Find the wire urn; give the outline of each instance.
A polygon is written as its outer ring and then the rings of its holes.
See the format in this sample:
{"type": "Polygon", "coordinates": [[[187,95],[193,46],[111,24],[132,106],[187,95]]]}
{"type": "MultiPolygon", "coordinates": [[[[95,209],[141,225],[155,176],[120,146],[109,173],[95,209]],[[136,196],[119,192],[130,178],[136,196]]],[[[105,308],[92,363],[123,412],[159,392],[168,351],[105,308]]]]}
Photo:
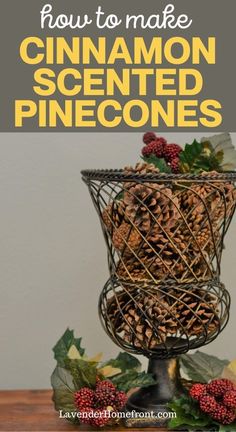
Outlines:
{"type": "MultiPolygon", "coordinates": [[[[154,164],[140,163],[133,168],[128,167],[123,170],[82,170],[82,176],[89,189],[90,194],[98,214],[108,251],[108,263],[110,276],[101,293],[99,301],[99,313],[103,327],[112,340],[123,349],[136,354],[142,354],[150,359],[149,369],[158,375],[158,364],[162,371],[162,386],[173,390],[169,393],[169,399],[174,396],[174,391],[181,391],[178,373],[168,375],[167,371],[170,364],[178,355],[207,344],[214,340],[225,327],[229,319],[230,297],[220,278],[222,252],[224,247],[224,239],[235,211],[236,201],[235,172],[218,173],[214,171],[200,174],[173,174],[159,173],[154,164]]],[[[129,400],[127,408],[143,411],[150,409],[164,409],[168,398],[162,398],[163,390],[158,387],[139,392],[129,400]]],[[[144,422],[141,426],[149,425],[144,422]]],[[[161,425],[156,421],[155,426],[161,425]]]]}

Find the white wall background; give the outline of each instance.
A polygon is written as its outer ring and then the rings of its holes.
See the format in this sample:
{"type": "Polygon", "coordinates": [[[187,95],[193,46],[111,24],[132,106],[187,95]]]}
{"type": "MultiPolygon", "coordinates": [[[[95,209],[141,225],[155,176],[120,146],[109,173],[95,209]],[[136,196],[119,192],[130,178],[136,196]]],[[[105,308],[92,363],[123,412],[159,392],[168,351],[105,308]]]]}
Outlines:
{"type": "MultiPolygon", "coordinates": [[[[1,289],[0,304],[0,355],[1,359],[0,382],[0,389],[27,388],[46,388],[50,386],[49,378],[55,363],[52,356],[51,348],[67,327],[74,328],[78,335],[83,335],[83,343],[90,355],[103,350],[105,357],[109,358],[119,351],[102,330],[97,313],[98,296],[108,276],[105,247],[97,217],[85,185],[81,182],[80,170],[84,168],[118,168],[137,161],[142,143],[140,134],[135,133],[125,134],[112,133],[102,134],[89,133],[83,134],[17,134],[0,134],[0,285],[1,289]]],[[[226,242],[227,248],[224,254],[222,277],[232,295],[232,311],[230,323],[217,340],[203,350],[222,357],[236,358],[235,337],[236,315],[236,292],[235,288],[236,272],[235,247],[236,219],[234,219],[226,242]]],[[[166,134],[167,139],[172,142],[184,143],[192,141],[192,134],[166,134]]],[[[236,142],[236,133],[233,138],[236,142]]]]}

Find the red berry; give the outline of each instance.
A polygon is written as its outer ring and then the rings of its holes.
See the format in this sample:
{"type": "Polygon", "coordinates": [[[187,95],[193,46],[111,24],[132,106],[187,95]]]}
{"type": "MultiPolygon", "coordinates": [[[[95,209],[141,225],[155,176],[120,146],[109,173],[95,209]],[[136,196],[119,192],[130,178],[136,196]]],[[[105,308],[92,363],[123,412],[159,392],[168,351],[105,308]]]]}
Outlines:
{"type": "Polygon", "coordinates": [[[164,138],[160,137],[159,137],[152,141],[144,147],[143,146],[142,152],[143,156],[149,157],[152,153],[153,154],[159,158],[161,158],[163,157],[166,144],[166,140],[164,138]]]}
{"type": "Polygon", "coordinates": [[[94,392],[92,389],[85,387],[84,387],[74,394],[74,397],[75,405],[79,410],[87,408],[92,407],[94,402],[94,392]]]}
{"type": "Polygon", "coordinates": [[[144,146],[142,150],[142,154],[144,157],[148,157],[152,154],[154,154],[155,145],[156,143],[155,141],[151,141],[148,145],[144,146]]]}
{"type": "Polygon", "coordinates": [[[164,153],[164,158],[165,158],[167,162],[171,162],[171,160],[176,158],[179,157],[179,153],[183,150],[182,149],[178,144],[168,144],[165,146],[164,153]]]}
{"type": "Polygon", "coordinates": [[[106,425],[110,420],[109,414],[108,411],[107,411],[103,409],[98,409],[93,411],[93,416],[91,419],[91,420],[90,424],[95,427],[102,427],[106,425]]]}
{"type": "Polygon", "coordinates": [[[233,423],[236,417],[235,411],[231,409],[228,409],[228,410],[224,419],[222,423],[225,424],[229,424],[233,423]]]}
{"type": "Polygon", "coordinates": [[[178,157],[174,158],[173,158],[170,163],[170,165],[172,172],[176,174],[180,172],[180,168],[179,170],[180,166],[179,167],[180,163],[180,162],[178,157]]]}
{"type": "Polygon", "coordinates": [[[225,393],[231,390],[235,390],[235,386],[234,385],[230,380],[226,379],[217,379],[212,381],[206,386],[206,388],[207,392],[216,397],[223,397],[225,393]]]}
{"type": "Polygon", "coordinates": [[[164,155],[165,148],[167,144],[167,141],[163,138],[162,137],[158,137],[155,142],[154,153],[158,158],[162,158],[164,155]]]}
{"type": "Polygon", "coordinates": [[[110,381],[104,380],[105,381],[100,381],[96,386],[94,401],[96,407],[101,408],[105,408],[108,406],[113,406],[115,402],[116,394],[116,388],[110,381]]]}
{"type": "Polygon", "coordinates": [[[223,404],[230,408],[236,408],[236,390],[232,390],[227,392],[226,392],[223,398],[223,404]]]}
{"type": "Polygon", "coordinates": [[[163,153],[164,147],[163,149],[163,144],[158,142],[157,140],[155,143],[154,150],[155,157],[156,155],[158,158],[162,158],[163,157],[163,153]]]}
{"type": "Polygon", "coordinates": [[[194,399],[199,400],[202,395],[206,394],[206,385],[204,384],[197,383],[192,386],[190,392],[189,391],[190,396],[194,399]]]}
{"type": "Polygon", "coordinates": [[[146,132],[143,136],[143,142],[146,144],[148,144],[156,139],[156,134],[152,132],[146,132]]]}
{"type": "Polygon", "coordinates": [[[125,405],[127,401],[127,396],[125,392],[121,391],[117,391],[115,397],[115,407],[118,411],[122,409],[125,405]]]}
{"type": "Polygon", "coordinates": [[[236,416],[234,411],[220,404],[217,404],[217,407],[214,413],[211,414],[211,417],[216,421],[221,424],[229,424],[233,422],[235,420],[236,416]]]}
{"type": "Polygon", "coordinates": [[[216,410],[218,405],[214,397],[206,394],[207,395],[202,395],[200,398],[200,407],[203,412],[209,414],[209,415],[213,414],[216,410]]]}
{"type": "Polygon", "coordinates": [[[167,144],[167,140],[163,137],[158,137],[157,136],[156,141],[163,144],[163,146],[166,146],[167,144]]]}
{"type": "Polygon", "coordinates": [[[144,147],[143,146],[142,152],[143,156],[149,157],[151,154],[155,154],[156,152],[156,143],[157,145],[156,141],[153,141],[151,142],[147,145],[144,147]]]}
{"type": "Polygon", "coordinates": [[[93,418],[93,412],[94,412],[93,408],[85,408],[80,410],[80,419],[81,423],[87,424],[90,425],[93,418]]]}
{"type": "Polygon", "coordinates": [[[116,387],[115,386],[111,381],[107,380],[102,380],[104,381],[99,381],[96,385],[96,391],[100,389],[101,389],[105,390],[103,389],[114,391],[116,391],[116,387]]]}

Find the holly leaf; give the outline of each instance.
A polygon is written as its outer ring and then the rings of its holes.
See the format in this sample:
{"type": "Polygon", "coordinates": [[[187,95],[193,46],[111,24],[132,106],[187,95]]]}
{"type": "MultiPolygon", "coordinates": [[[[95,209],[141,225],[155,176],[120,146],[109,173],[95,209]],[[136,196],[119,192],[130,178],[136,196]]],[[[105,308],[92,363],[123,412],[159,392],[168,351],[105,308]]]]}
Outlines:
{"type": "Polygon", "coordinates": [[[184,150],[180,153],[179,158],[180,156],[180,167],[182,172],[193,172],[195,168],[194,169],[194,164],[198,161],[201,154],[203,150],[203,144],[199,143],[198,141],[194,140],[192,144],[186,144],[184,150]]]}
{"type": "Polygon", "coordinates": [[[155,165],[155,167],[157,167],[161,173],[171,173],[171,169],[167,163],[166,163],[165,159],[161,158],[158,158],[156,155],[152,154],[148,157],[142,157],[142,158],[146,163],[155,165]]]}
{"type": "Polygon", "coordinates": [[[117,368],[121,369],[121,372],[125,372],[128,370],[140,370],[141,368],[141,364],[139,360],[135,357],[125,352],[120,352],[116,358],[110,360],[102,365],[102,367],[107,366],[112,366],[113,368],[117,368]]]}
{"type": "Polygon", "coordinates": [[[73,379],[74,387],[75,385],[76,390],[78,390],[83,387],[87,387],[94,388],[96,384],[97,368],[97,364],[96,362],[92,362],[81,359],[71,359],[67,358],[65,361],[65,366],[67,370],[69,370],[70,373],[73,379]]]}
{"type": "Polygon", "coordinates": [[[194,163],[193,166],[194,169],[200,171],[211,171],[215,170],[217,171],[221,171],[221,169],[220,165],[223,160],[224,155],[222,151],[216,153],[213,147],[210,142],[206,142],[202,143],[202,151],[200,155],[194,163]]]}
{"type": "Polygon", "coordinates": [[[169,421],[168,426],[171,429],[180,428],[180,427],[184,428],[185,426],[188,430],[195,429],[204,428],[212,425],[212,421],[209,416],[208,416],[201,411],[195,401],[190,398],[186,396],[182,396],[181,398],[173,400],[172,402],[168,404],[169,408],[177,415],[169,421]]]}
{"type": "Polygon", "coordinates": [[[181,366],[190,379],[196,382],[206,383],[213,379],[220,377],[225,366],[229,364],[229,360],[222,360],[214,356],[198,351],[193,354],[183,354],[180,358],[181,366]]]}
{"type": "Polygon", "coordinates": [[[58,412],[60,410],[67,411],[75,411],[74,400],[74,395],[75,389],[72,376],[69,371],[63,368],[57,366],[53,372],[51,376],[51,383],[53,390],[53,398],[55,408],[58,412]]]}
{"type": "Polygon", "coordinates": [[[118,390],[121,390],[127,393],[130,389],[138,387],[147,387],[147,386],[155,384],[156,382],[152,375],[145,372],[138,372],[134,370],[128,370],[128,371],[116,376],[112,377],[111,380],[113,384],[117,386],[118,390]]]}
{"type": "Polygon", "coordinates": [[[65,363],[65,359],[67,358],[68,353],[72,346],[74,346],[81,356],[83,356],[85,351],[81,346],[81,342],[82,338],[75,338],[74,335],[74,331],[68,328],[63,335],[58,341],[54,347],[53,350],[54,354],[54,358],[56,359],[58,366],[64,367],[65,363]]]}

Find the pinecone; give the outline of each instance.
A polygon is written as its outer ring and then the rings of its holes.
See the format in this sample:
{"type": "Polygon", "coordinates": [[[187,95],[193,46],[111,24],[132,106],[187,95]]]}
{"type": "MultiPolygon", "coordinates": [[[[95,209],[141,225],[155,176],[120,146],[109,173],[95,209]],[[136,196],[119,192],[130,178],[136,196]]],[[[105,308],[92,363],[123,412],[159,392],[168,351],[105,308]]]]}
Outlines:
{"type": "Polygon", "coordinates": [[[206,333],[213,333],[218,329],[219,325],[218,306],[218,302],[215,296],[211,294],[207,293],[203,290],[199,289],[195,289],[188,292],[182,292],[182,293],[177,290],[173,290],[173,295],[177,298],[176,307],[177,312],[179,316],[179,321],[183,327],[183,332],[190,336],[204,335],[206,333]]]}
{"type": "Polygon", "coordinates": [[[124,169],[124,173],[128,175],[133,174],[138,174],[142,175],[149,174],[157,174],[159,173],[159,169],[153,164],[148,163],[144,162],[138,162],[135,166],[135,167],[130,166],[126,166],[124,169]]]}
{"type": "Polygon", "coordinates": [[[119,295],[119,306],[117,305],[117,301],[115,296],[111,298],[107,309],[108,317],[113,326],[120,335],[123,340],[136,347],[146,349],[151,348],[155,348],[158,344],[163,343],[168,335],[176,334],[177,330],[176,311],[174,307],[169,304],[164,296],[161,297],[157,292],[149,293],[138,292],[137,290],[133,290],[130,295],[125,292],[119,295]]]}
{"type": "Polygon", "coordinates": [[[118,229],[115,230],[113,234],[112,241],[115,248],[121,252],[122,252],[122,256],[129,256],[134,254],[139,248],[142,241],[142,237],[137,229],[133,228],[132,225],[128,224],[125,222],[123,222],[118,229]]]}
{"type": "Polygon", "coordinates": [[[167,188],[163,185],[159,185],[154,183],[146,183],[142,184],[136,184],[124,193],[124,202],[126,206],[125,215],[127,219],[128,219],[138,226],[141,231],[148,232],[155,223],[155,229],[159,230],[162,229],[169,229],[175,225],[180,216],[178,209],[178,198],[173,196],[171,189],[167,188]]]}
{"type": "Polygon", "coordinates": [[[186,253],[186,245],[184,236],[183,236],[177,232],[175,234],[170,231],[163,233],[154,228],[154,229],[150,231],[150,234],[146,236],[139,251],[137,252],[136,257],[130,257],[129,259],[120,261],[117,268],[118,277],[122,279],[131,279],[132,281],[143,280],[149,281],[151,280],[155,282],[160,281],[167,277],[172,278],[177,278],[181,279],[182,276],[188,269],[186,262],[191,261],[192,257],[186,253]]]}
{"type": "Polygon", "coordinates": [[[114,228],[119,227],[122,223],[124,219],[125,210],[125,206],[123,200],[115,200],[106,207],[105,207],[102,213],[102,217],[103,221],[107,228],[110,233],[113,232],[114,228]]]}
{"type": "Polygon", "coordinates": [[[194,277],[200,280],[206,280],[212,277],[212,260],[218,254],[221,247],[221,229],[226,215],[227,216],[233,211],[234,205],[234,196],[235,192],[233,184],[214,181],[215,176],[217,177],[219,173],[213,172],[211,173],[202,173],[203,178],[207,175],[213,178],[203,183],[194,184],[190,185],[188,190],[182,191],[178,191],[177,195],[179,199],[181,211],[183,212],[186,222],[182,221],[179,226],[179,230],[183,235],[188,245],[186,252],[190,259],[189,264],[192,271],[187,272],[183,275],[186,280],[190,280],[194,277]],[[225,210],[225,203],[226,205],[226,213],[225,210]]]}
{"type": "MultiPolygon", "coordinates": [[[[213,179],[202,183],[191,185],[189,189],[181,194],[181,207],[187,216],[188,222],[193,222],[195,217],[198,216],[198,222],[208,219],[208,213],[210,216],[211,223],[216,223],[219,228],[224,220],[225,212],[227,217],[233,212],[236,196],[236,190],[233,184],[223,182],[219,183],[213,179]],[[226,204],[226,213],[225,210],[225,202],[226,204]]],[[[213,178],[219,174],[214,171],[210,173],[202,173],[203,179],[206,175],[214,177],[213,178]]]]}
{"type": "MultiPolygon", "coordinates": [[[[127,175],[131,175],[135,174],[139,176],[150,174],[155,175],[159,174],[159,170],[154,164],[145,162],[138,162],[134,167],[130,166],[126,166],[124,169],[124,174],[127,175]]],[[[137,177],[138,178],[134,181],[128,182],[124,182],[123,185],[123,189],[124,193],[129,191],[131,187],[132,188],[142,183],[139,182],[139,178],[137,177]]]]}
{"type": "Polygon", "coordinates": [[[209,222],[206,222],[206,223],[202,229],[198,231],[199,232],[195,234],[195,241],[193,237],[193,240],[190,247],[194,250],[194,251],[199,252],[199,250],[204,250],[210,253],[212,250],[213,252],[214,245],[214,241],[216,245],[218,244],[220,235],[218,230],[217,229],[213,223],[212,229],[213,227],[213,237],[211,231],[209,222]]]}
{"type": "Polygon", "coordinates": [[[210,204],[217,198],[217,201],[220,197],[219,193],[210,183],[202,183],[198,184],[194,184],[190,186],[188,190],[182,191],[184,192],[180,195],[181,201],[181,208],[183,209],[184,213],[188,220],[188,222],[192,222],[197,215],[198,221],[199,223],[206,218],[207,213],[206,212],[206,207],[209,212],[210,208],[210,204]]]}
{"type": "Polygon", "coordinates": [[[112,324],[115,329],[119,329],[123,322],[123,316],[120,311],[123,310],[123,309],[130,300],[131,296],[135,295],[136,291],[135,289],[130,289],[129,293],[123,290],[116,293],[117,294],[108,299],[107,304],[107,313],[108,317],[112,324]]]}
{"type": "Polygon", "coordinates": [[[174,233],[168,230],[161,232],[154,226],[147,237],[148,243],[144,244],[143,248],[150,258],[156,254],[163,259],[168,266],[170,265],[175,267],[175,273],[177,274],[184,270],[184,259],[187,259],[186,252],[187,245],[184,236],[178,231],[174,233]]]}
{"type": "Polygon", "coordinates": [[[131,280],[132,282],[145,281],[151,281],[156,282],[157,280],[161,280],[166,276],[168,272],[167,267],[171,265],[171,260],[165,258],[165,267],[160,258],[154,256],[149,258],[142,249],[138,254],[138,258],[132,257],[128,259],[124,259],[118,263],[117,270],[117,276],[122,280],[131,280]]]}

